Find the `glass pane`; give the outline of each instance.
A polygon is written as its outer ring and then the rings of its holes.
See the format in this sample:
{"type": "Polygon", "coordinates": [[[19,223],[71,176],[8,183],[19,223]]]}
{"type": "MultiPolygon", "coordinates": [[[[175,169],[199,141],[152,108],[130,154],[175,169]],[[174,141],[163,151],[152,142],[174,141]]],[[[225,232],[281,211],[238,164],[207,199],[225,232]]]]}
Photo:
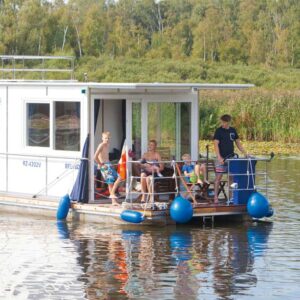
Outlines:
{"type": "Polygon", "coordinates": [[[148,141],[152,139],[156,140],[158,144],[158,148],[163,160],[167,160],[176,158],[177,160],[181,159],[182,154],[186,153],[190,153],[191,148],[190,134],[191,130],[190,126],[191,122],[191,103],[165,103],[149,103],[148,108],[148,141]]]}
{"type": "Polygon", "coordinates": [[[191,103],[180,103],[176,104],[180,107],[180,123],[181,123],[179,127],[181,132],[180,137],[180,147],[181,145],[180,153],[178,159],[182,157],[183,154],[187,153],[191,154],[191,103]]]}
{"type": "Polygon", "coordinates": [[[133,103],[132,106],[132,144],[133,142],[132,148],[134,155],[133,159],[139,159],[141,156],[141,103],[133,103]]]}
{"type": "Polygon", "coordinates": [[[27,106],[27,143],[26,141],[27,146],[49,147],[49,132],[50,134],[49,127],[49,118],[50,108],[49,104],[32,103],[28,103],[27,106]]]}
{"type": "Polygon", "coordinates": [[[55,149],[58,150],[79,151],[80,149],[80,102],[55,102],[55,149]]]}

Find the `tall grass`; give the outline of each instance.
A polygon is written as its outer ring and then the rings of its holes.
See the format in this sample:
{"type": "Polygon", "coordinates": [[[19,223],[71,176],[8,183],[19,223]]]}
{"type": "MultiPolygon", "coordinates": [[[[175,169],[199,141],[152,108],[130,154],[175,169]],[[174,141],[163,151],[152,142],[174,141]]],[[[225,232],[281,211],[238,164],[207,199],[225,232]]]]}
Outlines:
{"type": "Polygon", "coordinates": [[[243,91],[205,91],[201,92],[200,100],[200,139],[210,139],[214,131],[219,125],[219,116],[226,113],[233,115],[233,124],[238,130],[240,137],[243,139],[258,141],[300,142],[300,91],[284,91],[280,90],[274,91],[256,88],[251,90],[243,91]]]}
{"type": "Polygon", "coordinates": [[[155,58],[157,59],[147,59],[119,58],[113,59],[107,56],[102,56],[98,58],[94,57],[83,57],[78,62],[76,70],[76,78],[80,80],[84,80],[83,73],[88,73],[89,80],[101,82],[192,82],[215,83],[252,83],[259,87],[289,89],[298,89],[300,85],[300,70],[295,68],[288,68],[274,69],[259,65],[256,66],[239,64],[233,65],[218,63],[206,63],[199,59],[192,59],[178,60],[155,58]]]}

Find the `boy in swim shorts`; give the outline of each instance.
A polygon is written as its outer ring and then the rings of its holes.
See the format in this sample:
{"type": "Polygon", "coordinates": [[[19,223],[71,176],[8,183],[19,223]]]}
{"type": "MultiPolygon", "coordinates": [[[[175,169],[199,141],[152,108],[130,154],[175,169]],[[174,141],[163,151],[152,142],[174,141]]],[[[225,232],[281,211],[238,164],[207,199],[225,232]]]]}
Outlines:
{"type": "Polygon", "coordinates": [[[121,181],[121,179],[119,175],[113,167],[109,160],[109,148],[110,132],[103,132],[102,135],[102,143],[100,143],[95,153],[94,158],[94,159],[98,165],[98,167],[100,170],[105,182],[107,183],[112,201],[112,205],[117,206],[119,206],[119,203],[117,201],[116,190],[118,186],[121,181]]]}

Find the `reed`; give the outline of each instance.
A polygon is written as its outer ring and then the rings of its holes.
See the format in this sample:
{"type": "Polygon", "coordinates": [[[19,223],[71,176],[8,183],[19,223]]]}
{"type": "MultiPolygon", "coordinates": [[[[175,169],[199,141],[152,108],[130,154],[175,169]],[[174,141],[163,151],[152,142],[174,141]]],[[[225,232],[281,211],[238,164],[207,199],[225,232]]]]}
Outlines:
{"type": "Polygon", "coordinates": [[[233,115],[233,126],[237,128],[241,138],[246,140],[261,141],[270,141],[299,143],[300,139],[300,91],[273,90],[269,90],[258,88],[245,91],[207,91],[201,92],[200,103],[200,139],[211,139],[215,128],[219,127],[219,116],[225,113],[233,115]]]}

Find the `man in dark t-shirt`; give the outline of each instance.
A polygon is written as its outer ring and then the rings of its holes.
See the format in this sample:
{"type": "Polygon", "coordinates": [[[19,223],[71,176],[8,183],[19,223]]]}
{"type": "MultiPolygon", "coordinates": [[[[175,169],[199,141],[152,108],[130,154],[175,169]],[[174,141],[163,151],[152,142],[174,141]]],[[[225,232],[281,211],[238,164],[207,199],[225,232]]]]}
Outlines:
{"type": "MultiPolygon", "coordinates": [[[[217,158],[215,165],[216,172],[216,176],[214,190],[214,202],[218,204],[218,196],[219,186],[223,173],[227,173],[227,165],[224,160],[233,156],[234,152],[234,142],[238,148],[245,156],[249,156],[248,155],[241,144],[239,137],[234,127],[230,127],[231,116],[226,114],[220,117],[221,125],[215,132],[214,137],[214,146],[217,158]]],[[[228,185],[231,181],[231,177],[229,179],[228,185]]]]}

